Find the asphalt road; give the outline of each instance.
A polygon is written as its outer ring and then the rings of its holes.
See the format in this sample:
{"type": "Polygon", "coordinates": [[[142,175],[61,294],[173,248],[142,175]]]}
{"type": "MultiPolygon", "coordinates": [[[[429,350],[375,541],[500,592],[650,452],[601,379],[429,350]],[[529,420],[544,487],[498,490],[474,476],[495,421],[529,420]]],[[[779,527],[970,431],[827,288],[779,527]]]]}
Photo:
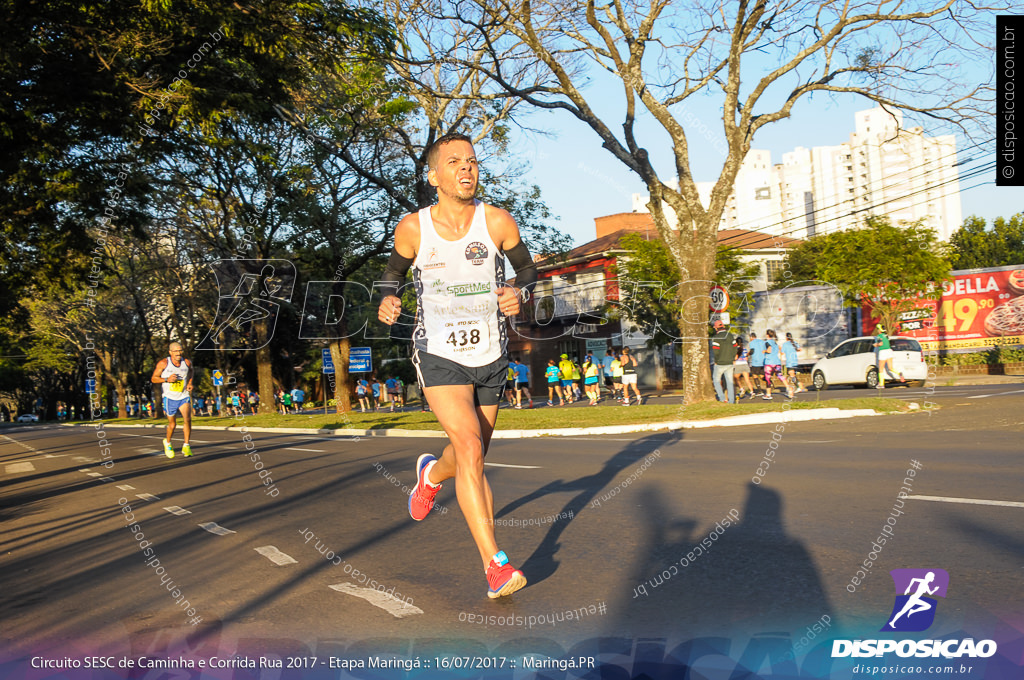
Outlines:
{"type": "Polygon", "coordinates": [[[163,457],[159,431],[108,427],[109,459],[92,428],[34,425],[0,428],[0,563],[2,643],[6,655],[92,653],[173,655],[182,652],[329,656],[358,648],[408,650],[413,639],[415,654],[564,651],[601,635],[635,641],[634,660],[644,639],[792,635],[827,617],[831,631],[878,631],[893,604],[892,568],[940,568],[950,572],[950,590],[942,605],[944,632],[1020,620],[1024,522],[1022,451],[1024,384],[901,391],[913,399],[930,398],[942,407],[938,412],[636,435],[495,441],[488,456],[487,474],[494,493],[499,544],[528,577],[528,588],[498,602],[487,599],[485,579],[450,483],[438,495],[438,508],[421,524],[407,517],[406,498],[418,453],[439,450],[439,439],[392,438],[364,440],[291,434],[252,434],[263,468],[258,471],[240,432],[196,431],[193,459],[163,457]],[[891,534],[856,587],[852,581],[890,516],[891,534]],[[909,483],[909,495],[944,499],[896,498],[909,483]],[[378,585],[396,598],[370,593],[378,585]]]}

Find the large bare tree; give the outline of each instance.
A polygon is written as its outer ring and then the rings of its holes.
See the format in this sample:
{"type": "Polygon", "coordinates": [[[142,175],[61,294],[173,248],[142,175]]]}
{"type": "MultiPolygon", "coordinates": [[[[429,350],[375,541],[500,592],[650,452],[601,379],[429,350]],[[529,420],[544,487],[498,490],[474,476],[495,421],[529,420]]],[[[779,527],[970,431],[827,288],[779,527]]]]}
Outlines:
{"type": "Polygon", "coordinates": [[[542,109],[567,111],[594,132],[598,142],[644,181],[651,197],[648,207],[683,281],[674,291],[683,305],[678,334],[683,340],[687,403],[713,398],[706,343],[709,287],[715,276],[716,233],[739,170],[756,134],[764,127],[789,117],[796,102],[813,93],[862,96],[890,110],[900,110],[968,132],[977,131],[980,119],[991,116],[992,78],[964,66],[990,63],[995,9],[967,2],[808,2],[793,0],[779,3],[713,0],[612,0],[602,3],[567,0],[402,0],[405,16],[430,22],[430,31],[419,31],[410,43],[421,67],[485,75],[489,84],[479,92],[483,101],[507,96],[542,109]],[[685,111],[686,102],[711,96],[722,106],[721,124],[728,150],[706,206],[699,199],[685,111]],[[604,114],[606,100],[595,92],[597,81],[606,90],[608,81],[621,94],[619,122],[604,114]],[[674,163],[668,172],[657,169],[646,149],[670,146],[674,163]],[[673,212],[683,228],[674,230],[673,212]]]}

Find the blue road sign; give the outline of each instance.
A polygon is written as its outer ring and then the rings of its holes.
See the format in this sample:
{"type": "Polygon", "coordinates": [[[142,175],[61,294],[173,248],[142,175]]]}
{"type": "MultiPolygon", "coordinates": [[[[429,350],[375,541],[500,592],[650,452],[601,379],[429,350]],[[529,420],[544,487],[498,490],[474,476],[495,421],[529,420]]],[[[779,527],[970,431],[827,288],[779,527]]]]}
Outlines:
{"type": "Polygon", "coordinates": [[[372,356],[370,347],[351,347],[349,357],[349,373],[366,373],[372,371],[372,356]]]}
{"type": "Polygon", "coordinates": [[[219,370],[214,370],[212,374],[213,386],[222,386],[224,382],[224,377],[223,373],[219,370]]]}
{"type": "Polygon", "coordinates": [[[85,390],[87,394],[96,394],[96,379],[85,379],[85,390]]]}
{"type": "Polygon", "coordinates": [[[322,348],[322,362],[323,366],[322,371],[325,374],[334,374],[335,370],[331,353],[330,348],[322,348]]]}

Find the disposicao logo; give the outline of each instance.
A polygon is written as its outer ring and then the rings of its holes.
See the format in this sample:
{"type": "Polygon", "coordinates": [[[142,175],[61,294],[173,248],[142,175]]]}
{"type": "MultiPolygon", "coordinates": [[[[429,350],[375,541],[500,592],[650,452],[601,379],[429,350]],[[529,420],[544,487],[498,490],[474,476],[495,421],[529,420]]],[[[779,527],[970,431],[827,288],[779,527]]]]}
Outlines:
{"type": "MultiPolygon", "coordinates": [[[[938,602],[935,597],[945,597],[949,584],[949,574],[943,569],[897,569],[891,571],[896,593],[894,605],[881,632],[919,632],[927,630],[934,623],[938,602]]],[[[976,643],[972,638],[940,640],[931,639],[915,640],[834,640],[831,657],[880,657],[888,653],[895,653],[900,657],[937,657],[954,658],[958,657],[985,658],[993,656],[998,649],[994,640],[982,640],[976,643]]]]}
{"type": "Polygon", "coordinates": [[[933,624],[937,607],[937,600],[930,596],[945,597],[949,583],[949,574],[943,569],[897,569],[890,571],[897,593],[894,605],[888,621],[881,631],[918,632],[926,630],[933,624]]]}

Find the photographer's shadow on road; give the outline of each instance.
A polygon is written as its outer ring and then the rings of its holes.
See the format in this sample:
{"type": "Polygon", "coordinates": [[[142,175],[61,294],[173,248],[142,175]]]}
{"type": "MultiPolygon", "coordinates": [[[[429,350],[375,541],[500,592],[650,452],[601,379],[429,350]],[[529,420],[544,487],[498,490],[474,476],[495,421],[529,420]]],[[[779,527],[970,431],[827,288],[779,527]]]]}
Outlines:
{"type": "Polygon", "coordinates": [[[615,624],[639,634],[698,636],[716,634],[732,637],[775,631],[798,631],[833,611],[812,558],[799,540],[787,535],[783,521],[784,499],[774,490],[748,482],[744,507],[730,516],[734,508],[722,508],[721,519],[700,525],[690,518],[672,519],[667,505],[656,491],[645,498],[647,536],[642,538],[637,554],[640,558],[630,586],[633,590],[619,601],[624,618],[615,624]]]}
{"type": "MultiPolygon", "coordinates": [[[[683,437],[679,430],[641,438],[631,442],[606,461],[600,469],[594,473],[568,481],[555,480],[526,496],[513,501],[495,512],[495,518],[500,518],[538,499],[551,494],[568,493],[574,494],[561,508],[560,513],[573,513],[569,516],[574,518],[606,490],[615,486],[617,480],[624,471],[632,470],[661,448],[667,448],[681,441],[683,437]]],[[[557,521],[548,529],[540,543],[521,567],[535,586],[555,573],[560,563],[556,556],[561,546],[560,538],[572,523],[571,519],[567,521],[557,521]]]]}

